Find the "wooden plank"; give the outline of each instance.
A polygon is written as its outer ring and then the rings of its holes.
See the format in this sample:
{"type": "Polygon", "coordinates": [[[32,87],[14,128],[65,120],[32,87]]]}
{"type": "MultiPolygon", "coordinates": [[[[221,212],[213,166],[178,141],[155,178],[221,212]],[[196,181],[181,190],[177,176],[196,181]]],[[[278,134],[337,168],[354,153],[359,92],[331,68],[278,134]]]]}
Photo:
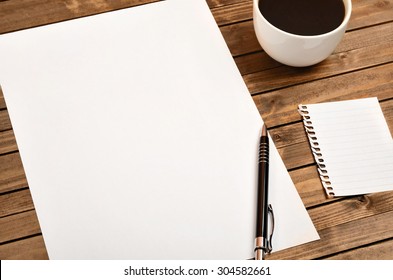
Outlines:
{"type": "MultiPolygon", "coordinates": [[[[0,110],[7,108],[6,107],[5,100],[2,94],[0,97],[0,110]]],[[[1,88],[0,91],[1,93],[1,88]]]]}
{"type": "Polygon", "coordinates": [[[131,1],[119,0],[114,1],[96,0],[88,0],[84,1],[72,0],[27,0],[23,1],[9,1],[5,2],[0,5],[0,34],[23,29],[62,21],[105,12],[144,4],[154,2],[157,0],[135,0],[131,1]]]}
{"type": "Polygon", "coordinates": [[[269,133],[274,142],[275,145],[278,149],[283,147],[292,145],[308,141],[307,136],[304,129],[303,122],[299,122],[291,124],[284,126],[282,126],[277,128],[269,129],[269,133]]]}
{"type": "Polygon", "coordinates": [[[304,84],[259,95],[253,97],[254,101],[266,124],[269,127],[301,120],[301,118],[297,111],[298,104],[304,104],[325,102],[329,101],[346,100],[375,96],[380,100],[384,100],[393,97],[392,87],[393,89],[393,62],[389,64],[342,75],[311,82],[304,84]]]}
{"type": "Polygon", "coordinates": [[[393,0],[352,0],[353,9],[352,13],[351,18],[348,25],[348,29],[357,29],[366,26],[374,25],[393,20],[393,0]]]}
{"type": "Polygon", "coordinates": [[[323,259],[332,260],[393,260],[393,240],[386,240],[378,243],[363,247],[337,254],[333,256],[325,258],[323,259]]]}
{"type": "Polygon", "coordinates": [[[380,101],[380,105],[384,116],[390,131],[391,135],[393,135],[393,100],[389,100],[381,102],[380,101]]]}
{"type": "Polygon", "coordinates": [[[257,52],[248,54],[236,57],[234,59],[238,68],[240,72],[243,76],[245,75],[263,71],[282,66],[282,64],[276,61],[269,56],[264,52],[263,51],[259,51],[257,52]]]}
{"type": "Polygon", "coordinates": [[[214,8],[218,7],[231,5],[236,4],[247,1],[253,1],[251,0],[206,0],[210,8],[214,8]]]}
{"type": "Polygon", "coordinates": [[[307,165],[313,164],[315,161],[308,142],[303,142],[292,145],[283,147],[279,149],[278,150],[279,153],[287,169],[292,169],[301,167],[307,165]]]}
{"type": "MultiPolygon", "coordinates": [[[[109,1],[103,0],[90,0],[86,1],[68,0],[64,1],[60,0],[27,0],[23,1],[9,1],[3,2],[0,6],[0,34],[9,32],[43,25],[62,21],[121,9],[151,3],[159,1],[157,0],[134,0],[130,1],[124,0],[109,1]]],[[[228,15],[233,18],[243,17],[244,6],[238,4],[246,0],[207,0],[208,4],[210,8],[219,8],[217,12],[219,18],[223,18],[223,12],[220,8],[233,5],[237,5],[237,9],[232,7],[228,9],[234,13],[228,15]],[[237,17],[232,14],[238,14],[237,17]]],[[[248,0],[247,4],[249,7],[253,0],[248,0]]]]}
{"type": "Polygon", "coordinates": [[[339,74],[341,74],[365,68],[391,62],[393,61],[393,40],[380,44],[358,49],[347,51],[340,53],[333,54],[322,62],[314,66],[299,68],[284,66],[279,67],[268,70],[245,75],[243,77],[251,94],[257,94],[277,89],[291,86],[339,74]]]}
{"type": "Polygon", "coordinates": [[[393,22],[389,22],[375,26],[372,26],[349,32],[346,33],[342,41],[338,45],[336,49],[336,53],[344,52],[352,50],[371,46],[378,45],[387,41],[392,41],[393,31],[393,22]]]}
{"type": "Polygon", "coordinates": [[[306,208],[319,205],[333,200],[328,200],[323,187],[319,178],[319,174],[315,165],[299,169],[289,172],[292,180],[295,185],[298,192],[306,208]]]}
{"type": "MultiPolygon", "coordinates": [[[[352,0],[353,9],[348,26],[348,30],[358,29],[366,26],[375,25],[391,21],[393,17],[393,5],[391,0],[384,1],[368,0],[352,0]]],[[[212,10],[213,14],[214,14],[219,25],[232,24],[241,21],[252,20],[252,0],[244,1],[231,1],[212,10]],[[235,4],[233,5],[227,5],[229,4],[235,4]]],[[[215,6],[211,5],[209,6],[212,8],[215,6]]]]}
{"type": "Polygon", "coordinates": [[[6,153],[17,151],[18,149],[13,131],[12,130],[8,130],[6,131],[0,132],[0,155],[6,153]]]}
{"type": "Polygon", "coordinates": [[[19,153],[13,153],[9,154],[0,156],[0,194],[6,192],[12,191],[27,187],[27,182],[25,174],[19,153]]]}
{"type": "Polygon", "coordinates": [[[5,217],[0,219],[0,243],[9,242],[9,241],[19,239],[28,236],[36,235],[41,233],[41,231],[36,213],[34,210],[25,212],[5,217]]]}
{"type": "Polygon", "coordinates": [[[389,191],[387,192],[382,192],[364,195],[355,196],[346,198],[333,203],[327,204],[320,207],[313,208],[308,210],[309,215],[313,221],[314,225],[318,231],[328,228],[332,228],[338,225],[368,217],[388,212],[393,216],[393,191],[389,191]]]}
{"type": "MultiPolygon", "coordinates": [[[[375,0],[363,0],[358,3],[354,1],[353,4],[353,10],[350,22],[349,21],[348,31],[372,25],[375,25],[391,21],[393,17],[392,0],[387,1],[379,7],[375,0]],[[364,17],[365,13],[367,13],[368,17],[364,17]]],[[[221,27],[221,31],[230,49],[233,56],[243,55],[252,52],[260,51],[262,50],[256,38],[251,18],[247,21],[221,27]]],[[[239,15],[232,15],[237,20],[239,20],[239,15]]],[[[225,17],[231,18],[231,14],[225,17]]],[[[375,33],[369,40],[374,37],[375,33]]]]}
{"type": "Polygon", "coordinates": [[[0,218],[3,217],[30,210],[34,210],[34,207],[30,192],[28,189],[24,189],[26,190],[21,190],[16,192],[8,193],[4,194],[0,196],[0,206],[1,204],[0,213],[0,218]]]}
{"type": "Polygon", "coordinates": [[[5,101],[2,90],[1,85],[0,86],[0,110],[5,109],[6,107],[5,101]]]}
{"type": "Polygon", "coordinates": [[[0,131],[8,130],[12,128],[11,122],[9,117],[8,112],[7,110],[1,110],[0,113],[0,131]]]}
{"type": "MultiPolygon", "coordinates": [[[[391,22],[386,24],[370,27],[346,33],[343,39],[337,47],[334,53],[339,53],[380,44],[385,42],[388,40],[393,40],[393,22],[391,22]]],[[[258,72],[281,66],[282,65],[270,58],[265,52],[262,51],[234,58],[242,75],[258,72]]]]}
{"type": "Polygon", "coordinates": [[[320,240],[315,241],[302,245],[276,252],[267,257],[267,259],[312,259],[319,258],[355,248],[379,241],[385,239],[393,238],[393,212],[387,212],[382,214],[376,215],[358,220],[350,221],[336,226],[323,229],[318,232],[321,238],[320,240]]]}
{"type": "Polygon", "coordinates": [[[245,1],[231,5],[221,6],[220,7],[211,9],[211,11],[218,25],[220,26],[237,23],[238,22],[248,20],[252,18],[252,12],[253,0],[248,0],[250,1],[245,1]]]}
{"type": "Polygon", "coordinates": [[[243,55],[251,52],[262,51],[261,47],[258,42],[255,34],[252,21],[247,21],[231,25],[227,25],[220,28],[222,34],[227,44],[232,55],[235,56],[243,55]]]}
{"type": "Polygon", "coordinates": [[[15,242],[8,243],[0,246],[0,259],[5,260],[47,260],[48,256],[42,235],[41,235],[29,238],[15,242]]]}

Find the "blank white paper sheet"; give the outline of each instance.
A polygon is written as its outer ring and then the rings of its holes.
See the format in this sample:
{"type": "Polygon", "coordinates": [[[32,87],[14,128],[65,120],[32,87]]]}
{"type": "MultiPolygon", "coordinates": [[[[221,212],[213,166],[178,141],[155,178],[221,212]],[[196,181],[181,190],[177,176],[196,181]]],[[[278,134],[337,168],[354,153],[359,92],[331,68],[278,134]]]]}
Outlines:
{"type": "MultiPolygon", "coordinates": [[[[245,259],[253,257],[256,209],[257,153],[262,121],[205,0],[170,0],[102,14],[7,34],[0,36],[0,81],[50,259],[245,259]]],[[[276,149],[271,144],[270,200],[275,212],[276,224],[273,245],[275,251],[318,239],[318,235],[276,149]]]]}
{"type": "Polygon", "coordinates": [[[304,118],[304,123],[319,171],[322,183],[328,196],[356,195],[393,190],[393,144],[392,137],[377,98],[373,97],[360,99],[317,104],[299,105],[299,109],[304,118]]]}

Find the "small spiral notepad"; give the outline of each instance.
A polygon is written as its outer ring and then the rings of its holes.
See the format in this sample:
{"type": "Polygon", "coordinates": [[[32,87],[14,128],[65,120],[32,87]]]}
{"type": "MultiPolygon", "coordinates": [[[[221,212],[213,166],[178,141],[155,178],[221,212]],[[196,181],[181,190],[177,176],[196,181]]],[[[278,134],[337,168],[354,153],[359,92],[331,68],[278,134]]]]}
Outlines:
{"type": "Polygon", "coordinates": [[[339,196],[354,195],[393,190],[393,143],[391,135],[377,98],[366,98],[356,100],[333,102],[319,104],[299,105],[299,112],[303,118],[304,125],[315,160],[317,164],[322,184],[328,196],[339,196]]]}

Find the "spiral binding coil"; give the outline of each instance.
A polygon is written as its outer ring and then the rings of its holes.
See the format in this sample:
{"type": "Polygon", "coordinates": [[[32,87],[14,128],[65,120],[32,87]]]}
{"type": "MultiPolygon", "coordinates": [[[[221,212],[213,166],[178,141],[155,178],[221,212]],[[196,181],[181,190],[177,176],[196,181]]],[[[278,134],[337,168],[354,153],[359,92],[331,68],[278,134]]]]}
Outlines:
{"type": "Polygon", "coordinates": [[[324,162],[323,155],[319,146],[318,139],[316,135],[310,115],[307,106],[301,104],[298,106],[298,110],[303,119],[303,122],[313,155],[318,167],[318,172],[323,186],[328,196],[332,197],[335,195],[329,176],[328,171],[324,162]]]}

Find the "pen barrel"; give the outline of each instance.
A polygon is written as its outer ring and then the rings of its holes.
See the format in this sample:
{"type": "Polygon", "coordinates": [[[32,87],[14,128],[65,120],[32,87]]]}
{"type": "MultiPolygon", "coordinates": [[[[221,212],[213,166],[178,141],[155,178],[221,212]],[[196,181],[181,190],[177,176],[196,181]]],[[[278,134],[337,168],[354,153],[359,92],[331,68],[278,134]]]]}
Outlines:
{"type": "Polygon", "coordinates": [[[269,140],[267,136],[262,136],[260,140],[259,153],[258,174],[258,187],[257,216],[257,220],[256,237],[262,237],[267,240],[268,232],[268,191],[269,169],[269,140]]]}

